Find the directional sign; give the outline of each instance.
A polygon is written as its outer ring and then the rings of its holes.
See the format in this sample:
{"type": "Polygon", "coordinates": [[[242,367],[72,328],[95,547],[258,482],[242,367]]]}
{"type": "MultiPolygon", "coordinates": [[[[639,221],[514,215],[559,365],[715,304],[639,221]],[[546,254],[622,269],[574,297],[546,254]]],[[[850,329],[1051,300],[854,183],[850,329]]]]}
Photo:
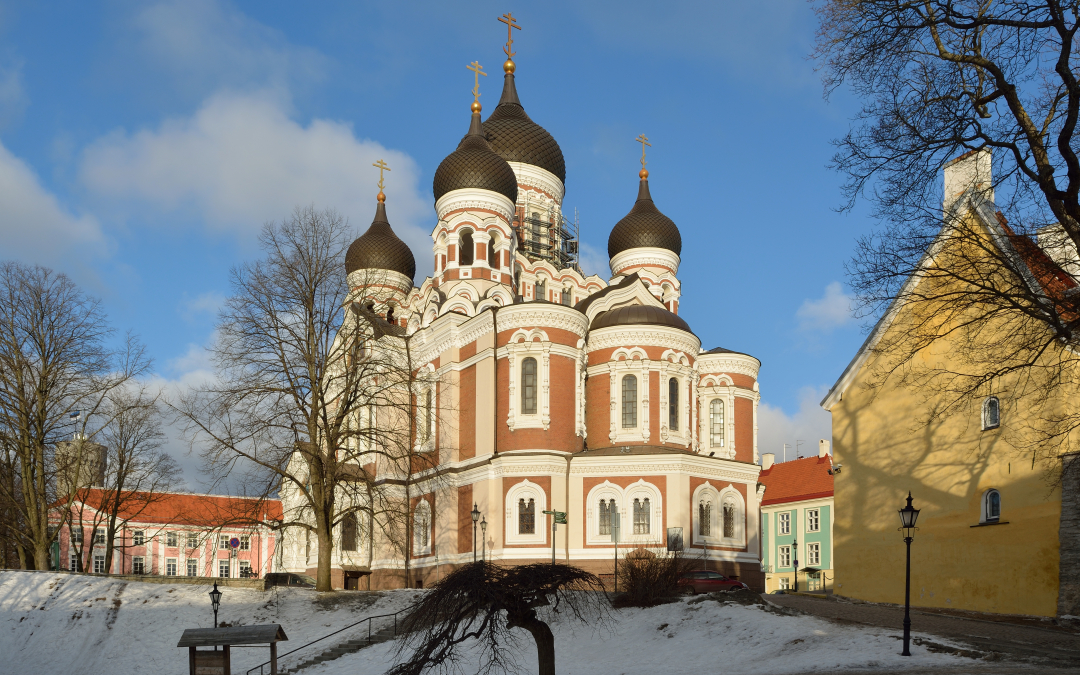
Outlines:
{"type": "Polygon", "coordinates": [[[542,513],[554,516],[554,522],[557,524],[567,524],[567,513],[553,510],[543,510],[542,513]]]}
{"type": "Polygon", "coordinates": [[[240,544],[240,539],[236,537],[234,537],[229,540],[229,545],[234,549],[235,549],[239,548],[240,544]]]}

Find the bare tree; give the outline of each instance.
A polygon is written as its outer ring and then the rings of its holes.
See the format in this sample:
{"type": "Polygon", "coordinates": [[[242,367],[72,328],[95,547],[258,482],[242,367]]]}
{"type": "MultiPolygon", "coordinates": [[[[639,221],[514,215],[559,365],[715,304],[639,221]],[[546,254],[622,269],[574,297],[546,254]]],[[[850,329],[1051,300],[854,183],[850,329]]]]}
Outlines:
{"type": "Polygon", "coordinates": [[[0,264],[0,458],[5,464],[0,486],[0,499],[13,516],[0,521],[9,540],[14,542],[23,569],[46,569],[56,529],[49,524],[50,511],[57,498],[55,443],[77,431],[70,426],[70,413],[77,410],[86,411],[88,419],[101,408],[108,394],[148,371],[150,364],[141,346],[130,335],[118,348],[109,345],[113,335],[98,301],[83,294],[69,278],[47,269],[10,262],[0,264]]]}
{"type": "Polygon", "coordinates": [[[412,608],[403,625],[405,636],[398,649],[399,657],[411,651],[409,658],[388,671],[388,675],[419,675],[425,671],[452,672],[458,668],[469,643],[477,642],[482,656],[479,673],[517,671],[518,637],[512,629],[519,628],[531,634],[537,650],[540,675],[555,675],[555,642],[549,623],[555,615],[598,628],[607,622],[609,604],[601,582],[596,576],[570,565],[543,563],[506,567],[487,562],[464,565],[444,578],[412,608]]]}

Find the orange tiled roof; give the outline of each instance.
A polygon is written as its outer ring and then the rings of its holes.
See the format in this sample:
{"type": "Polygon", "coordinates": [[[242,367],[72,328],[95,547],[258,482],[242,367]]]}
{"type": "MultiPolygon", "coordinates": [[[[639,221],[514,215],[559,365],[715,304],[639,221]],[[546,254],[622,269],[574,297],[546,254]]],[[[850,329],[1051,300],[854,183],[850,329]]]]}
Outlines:
{"type": "Polygon", "coordinates": [[[771,468],[760,473],[759,482],[766,486],[762,506],[773,504],[807,500],[833,496],[834,487],[833,478],[828,472],[831,467],[831,456],[821,457],[815,456],[774,464],[771,468]]]}
{"type": "Polygon", "coordinates": [[[1008,224],[1007,218],[1000,212],[996,212],[999,223],[1017,252],[1039,283],[1046,295],[1057,304],[1065,319],[1070,321],[1075,320],[1075,313],[1069,306],[1061,307],[1061,302],[1068,290],[1077,286],[1077,282],[1045,253],[1037,243],[1027,236],[1015,233],[1008,224]]]}
{"type": "MultiPolygon", "coordinates": [[[[283,517],[281,501],[203,494],[133,492],[125,495],[117,516],[132,522],[137,522],[218,527],[230,525],[253,524],[267,519],[280,521],[283,517]]],[[[114,492],[96,488],[80,490],[75,500],[99,511],[108,511],[108,503],[113,501],[114,492]]]]}

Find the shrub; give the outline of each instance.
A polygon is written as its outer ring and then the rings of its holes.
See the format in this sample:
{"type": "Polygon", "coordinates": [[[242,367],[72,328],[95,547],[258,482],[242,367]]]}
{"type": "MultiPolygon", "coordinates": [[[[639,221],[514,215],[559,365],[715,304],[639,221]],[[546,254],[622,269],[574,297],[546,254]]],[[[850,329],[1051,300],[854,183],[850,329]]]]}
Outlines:
{"type": "Polygon", "coordinates": [[[677,594],[677,582],[680,576],[694,567],[695,561],[688,559],[678,552],[663,552],[658,555],[645,549],[636,549],[619,561],[618,578],[621,595],[616,602],[621,606],[640,606],[645,607],[660,604],[677,594]]]}

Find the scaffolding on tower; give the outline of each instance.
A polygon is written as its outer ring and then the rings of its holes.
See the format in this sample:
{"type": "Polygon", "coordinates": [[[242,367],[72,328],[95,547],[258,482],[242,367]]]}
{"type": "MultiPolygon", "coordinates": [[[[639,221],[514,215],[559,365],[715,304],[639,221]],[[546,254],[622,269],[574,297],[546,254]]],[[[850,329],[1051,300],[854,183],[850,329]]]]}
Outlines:
{"type": "Polygon", "coordinates": [[[575,208],[575,221],[569,221],[552,205],[544,205],[540,203],[530,203],[527,194],[524,206],[515,217],[514,228],[518,243],[518,250],[527,258],[534,261],[543,260],[548,262],[558,269],[572,268],[581,273],[578,261],[579,241],[579,225],[575,208]]]}

